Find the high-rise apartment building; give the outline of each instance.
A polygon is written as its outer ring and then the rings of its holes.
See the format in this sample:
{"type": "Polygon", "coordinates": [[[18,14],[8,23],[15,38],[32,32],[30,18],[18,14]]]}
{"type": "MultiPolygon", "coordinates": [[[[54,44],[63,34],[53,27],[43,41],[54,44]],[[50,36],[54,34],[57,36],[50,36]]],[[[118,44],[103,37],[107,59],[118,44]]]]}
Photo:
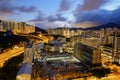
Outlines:
{"type": "Polygon", "coordinates": [[[113,60],[114,62],[118,62],[120,65],[120,35],[117,35],[116,32],[114,36],[114,40],[113,45],[114,45],[113,50],[113,60]]]}
{"type": "Polygon", "coordinates": [[[76,29],[78,28],[74,29],[67,27],[63,27],[63,28],[49,29],[48,30],[48,34],[51,35],[59,35],[63,36],[67,38],[69,38],[73,36],[81,35],[82,34],[82,30],[76,29]]]}
{"type": "Polygon", "coordinates": [[[16,76],[16,80],[31,80],[32,76],[32,66],[33,58],[34,50],[34,46],[32,42],[26,42],[24,48],[24,62],[20,68],[16,76]]]}
{"type": "Polygon", "coordinates": [[[78,36],[73,36],[70,38],[70,42],[71,46],[73,46],[77,43],[82,43],[83,37],[82,39],[82,35],[76,35],[78,36]]]}
{"type": "Polygon", "coordinates": [[[116,62],[120,64],[120,35],[117,29],[114,29],[113,32],[114,33],[110,35],[110,33],[107,37],[107,41],[106,39],[108,46],[106,46],[108,47],[104,46],[103,50],[105,54],[109,56],[111,59],[112,57],[112,62],[116,62]]]}
{"type": "Polygon", "coordinates": [[[103,38],[105,37],[105,31],[103,27],[100,31],[100,37],[103,38]]]}
{"type": "Polygon", "coordinates": [[[0,19],[0,30],[2,30],[2,21],[0,19]]]}
{"type": "Polygon", "coordinates": [[[34,56],[34,44],[31,42],[27,42],[25,43],[24,52],[24,62],[28,62],[28,63],[32,64],[34,56]]]}
{"type": "Polygon", "coordinates": [[[21,34],[26,34],[35,32],[35,26],[26,24],[25,22],[20,22],[10,21],[0,20],[0,31],[4,31],[11,30],[14,34],[21,33],[19,34],[23,33],[21,34]]]}

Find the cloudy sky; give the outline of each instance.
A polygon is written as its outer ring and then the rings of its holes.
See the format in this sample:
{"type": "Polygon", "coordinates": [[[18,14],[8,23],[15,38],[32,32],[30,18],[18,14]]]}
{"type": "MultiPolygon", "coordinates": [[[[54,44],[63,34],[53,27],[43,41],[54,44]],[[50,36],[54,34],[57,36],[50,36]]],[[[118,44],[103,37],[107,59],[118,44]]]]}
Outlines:
{"type": "Polygon", "coordinates": [[[64,26],[85,28],[86,27],[96,26],[102,24],[108,23],[109,22],[120,23],[120,0],[0,0],[0,19],[5,20],[23,21],[24,21],[30,24],[33,24],[41,28],[47,29],[49,28],[64,27],[64,26]]]}

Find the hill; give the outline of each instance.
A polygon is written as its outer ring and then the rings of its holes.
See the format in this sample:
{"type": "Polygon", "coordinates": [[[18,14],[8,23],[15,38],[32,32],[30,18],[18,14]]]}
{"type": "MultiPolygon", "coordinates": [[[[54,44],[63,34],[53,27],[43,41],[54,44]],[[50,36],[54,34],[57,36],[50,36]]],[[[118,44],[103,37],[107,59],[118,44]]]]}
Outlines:
{"type": "MultiPolygon", "coordinates": [[[[115,27],[119,29],[120,29],[120,24],[116,24],[116,23],[109,22],[109,23],[97,26],[95,26],[87,28],[79,28],[73,27],[69,29],[72,30],[100,30],[102,28],[106,29],[107,28],[115,28],[115,27]]],[[[66,27],[61,27],[63,28],[60,27],[58,28],[54,28],[57,29],[62,29],[66,27]]]]}
{"type": "Polygon", "coordinates": [[[48,33],[47,32],[47,31],[38,27],[35,27],[35,32],[40,32],[44,34],[48,33]]]}
{"type": "Polygon", "coordinates": [[[86,28],[85,30],[100,30],[102,28],[106,29],[107,28],[115,28],[115,27],[119,29],[120,29],[120,25],[119,25],[115,23],[109,23],[95,27],[86,28]]]}

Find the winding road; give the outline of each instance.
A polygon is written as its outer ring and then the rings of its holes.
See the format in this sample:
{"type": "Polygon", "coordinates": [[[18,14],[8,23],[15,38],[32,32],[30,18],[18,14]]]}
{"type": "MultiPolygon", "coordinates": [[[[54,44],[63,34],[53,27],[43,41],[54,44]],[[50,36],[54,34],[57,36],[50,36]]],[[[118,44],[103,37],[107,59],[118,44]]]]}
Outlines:
{"type": "Polygon", "coordinates": [[[18,48],[15,48],[8,51],[4,52],[1,54],[0,55],[0,67],[2,67],[5,62],[6,61],[11,58],[20,54],[24,52],[24,48],[22,47],[18,48]]]}

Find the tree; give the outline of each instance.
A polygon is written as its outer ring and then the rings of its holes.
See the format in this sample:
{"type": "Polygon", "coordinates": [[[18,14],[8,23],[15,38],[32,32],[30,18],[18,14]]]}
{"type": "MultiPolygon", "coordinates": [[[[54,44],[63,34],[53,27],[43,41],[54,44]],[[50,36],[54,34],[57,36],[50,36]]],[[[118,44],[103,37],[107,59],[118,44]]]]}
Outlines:
{"type": "Polygon", "coordinates": [[[99,69],[94,69],[91,71],[93,75],[94,76],[95,76],[100,79],[100,78],[104,77],[108,74],[110,73],[110,69],[108,68],[109,69],[103,68],[99,69]]]}

